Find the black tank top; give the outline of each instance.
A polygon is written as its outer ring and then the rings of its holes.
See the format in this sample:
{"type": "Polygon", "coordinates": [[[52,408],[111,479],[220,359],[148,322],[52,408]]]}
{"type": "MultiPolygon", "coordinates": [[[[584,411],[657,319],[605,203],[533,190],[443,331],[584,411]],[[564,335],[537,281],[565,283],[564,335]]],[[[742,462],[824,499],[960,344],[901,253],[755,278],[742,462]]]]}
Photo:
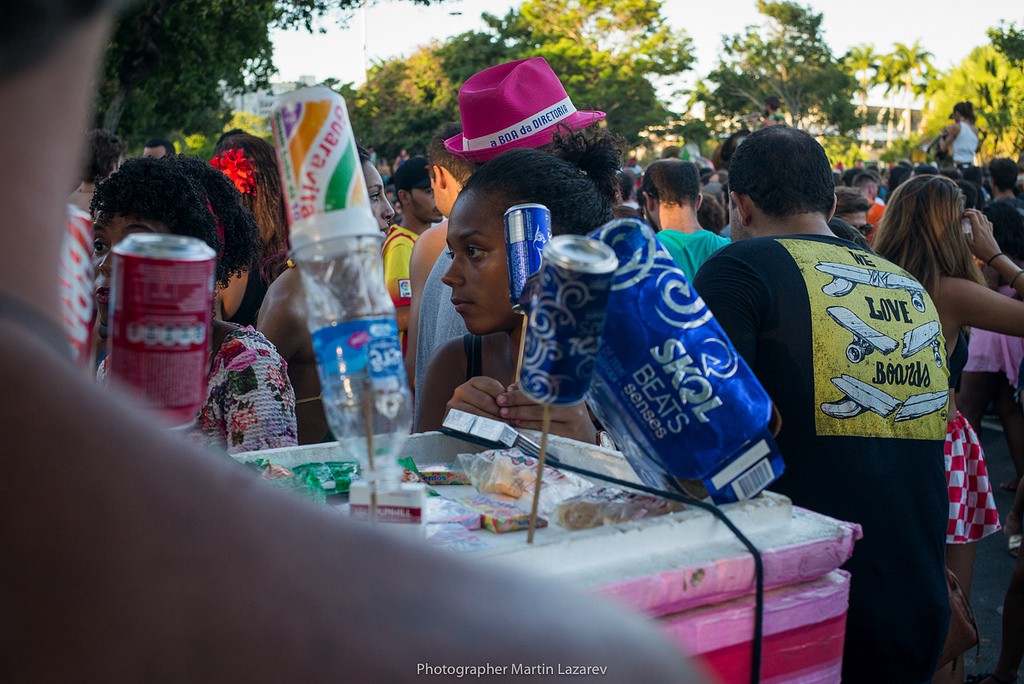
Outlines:
{"type": "Polygon", "coordinates": [[[949,388],[954,389],[958,386],[961,374],[968,360],[969,350],[969,339],[964,333],[962,329],[958,331],[957,343],[952,354],[948,357],[949,379],[949,388]]]}
{"type": "Polygon", "coordinates": [[[226,320],[228,322],[243,326],[255,326],[258,312],[265,297],[268,287],[256,268],[251,268],[248,273],[246,288],[241,303],[232,317],[226,320]]]}
{"type": "Polygon", "coordinates": [[[466,378],[467,381],[482,374],[482,337],[471,334],[465,334],[463,338],[464,348],[467,357],[466,378]]]}

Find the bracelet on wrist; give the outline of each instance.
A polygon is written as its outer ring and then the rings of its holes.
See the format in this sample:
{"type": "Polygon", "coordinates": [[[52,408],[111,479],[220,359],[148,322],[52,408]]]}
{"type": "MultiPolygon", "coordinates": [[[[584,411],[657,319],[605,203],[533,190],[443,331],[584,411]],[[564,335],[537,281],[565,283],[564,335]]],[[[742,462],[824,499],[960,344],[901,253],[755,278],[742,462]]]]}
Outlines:
{"type": "Polygon", "coordinates": [[[1001,256],[1005,256],[1005,253],[1001,252],[998,252],[998,253],[989,258],[986,262],[985,262],[987,266],[991,266],[992,262],[996,259],[1001,256]]]}
{"type": "Polygon", "coordinates": [[[1020,269],[1012,279],[1010,280],[1009,285],[1012,289],[1014,287],[1015,283],[1024,273],[1024,269],[1020,269]]]}

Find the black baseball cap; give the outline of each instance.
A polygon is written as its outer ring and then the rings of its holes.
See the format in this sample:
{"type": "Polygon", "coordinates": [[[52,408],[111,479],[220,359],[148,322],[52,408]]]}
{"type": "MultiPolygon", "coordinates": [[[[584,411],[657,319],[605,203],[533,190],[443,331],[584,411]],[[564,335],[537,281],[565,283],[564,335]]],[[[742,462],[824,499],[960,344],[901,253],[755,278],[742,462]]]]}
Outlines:
{"type": "Polygon", "coordinates": [[[431,182],[428,170],[428,159],[421,156],[409,158],[394,173],[392,177],[396,190],[404,190],[408,191],[414,188],[425,188],[430,187],[431,182]]]}

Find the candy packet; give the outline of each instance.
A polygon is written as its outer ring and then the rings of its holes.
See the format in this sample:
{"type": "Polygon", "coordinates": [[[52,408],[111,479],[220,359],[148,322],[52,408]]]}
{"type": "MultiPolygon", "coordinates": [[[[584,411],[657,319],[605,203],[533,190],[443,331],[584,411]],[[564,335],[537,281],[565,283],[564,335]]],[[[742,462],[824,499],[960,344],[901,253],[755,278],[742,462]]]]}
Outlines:
{"type": "Polygon", "coordinates": [[[458,524],[470,530],[481,529],[481,516],[479,512],[455,501],[439,497],[432,497],[427,499],[425,512],[427,524],[458,524]]]}
{"type": "Polygon", "coordinates": [[[490,545],[474,532],[459,524],[443,523],[427,525],[426,539],[429,543],[438,547],[458,552],[469,552],[487,549],[490,545]]]}
{"type": "Polygon", "coordinates": [[[342,461],[338,462],[309,463],[296,466],[292,469],[296,477],[301,478],[310,483],[317,482],[326,495],[334,495],[348,493],[352,481],[359,478],[360,470],[359,463],[354,461],[342,461]]]}
{"type": "MultiPolygon", "coordinates": [[[[528,512],[514,503],[507,503],[511,500],[504,497],[476,493],[459,497],[457,502],[479,513],[481,520],[482,527],[497,534],[516,531],[523,531],[528,529],[530,516],[528,512]]],[[[543,517],[538,516],[536,524],[537,529],[548,526],[547,520],[543,517]]]]}
{"type": "Polygon", "coordinates": [[[291,469],[264,458],[249,460],[244,465],[248,470],[277,488],[291,492],[317,504],[324,504],[327,496],[319,479],[296,475],[291,469]]]}
{"type": "Polygon", "coordinates": [[[457,467],[453,464],[424,464],[419,466],[419,474],[423,481],[431,486],[470,485],[471,483],[469,478],[465,471],[457,467]]]}

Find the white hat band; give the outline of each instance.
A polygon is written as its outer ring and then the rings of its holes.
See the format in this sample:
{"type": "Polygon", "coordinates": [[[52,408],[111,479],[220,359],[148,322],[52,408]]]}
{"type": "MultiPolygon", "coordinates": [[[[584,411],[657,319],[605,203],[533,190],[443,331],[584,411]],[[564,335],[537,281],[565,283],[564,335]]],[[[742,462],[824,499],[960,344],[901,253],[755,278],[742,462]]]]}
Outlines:
{"type": "Polygon", "coordinates": [[[569,96],[535,115],[522,120],[499,131],[477,138],[463,137],[463,151],[472,151],[500,146],[552,126],[569,117],[577,111],[569,96]]]}

